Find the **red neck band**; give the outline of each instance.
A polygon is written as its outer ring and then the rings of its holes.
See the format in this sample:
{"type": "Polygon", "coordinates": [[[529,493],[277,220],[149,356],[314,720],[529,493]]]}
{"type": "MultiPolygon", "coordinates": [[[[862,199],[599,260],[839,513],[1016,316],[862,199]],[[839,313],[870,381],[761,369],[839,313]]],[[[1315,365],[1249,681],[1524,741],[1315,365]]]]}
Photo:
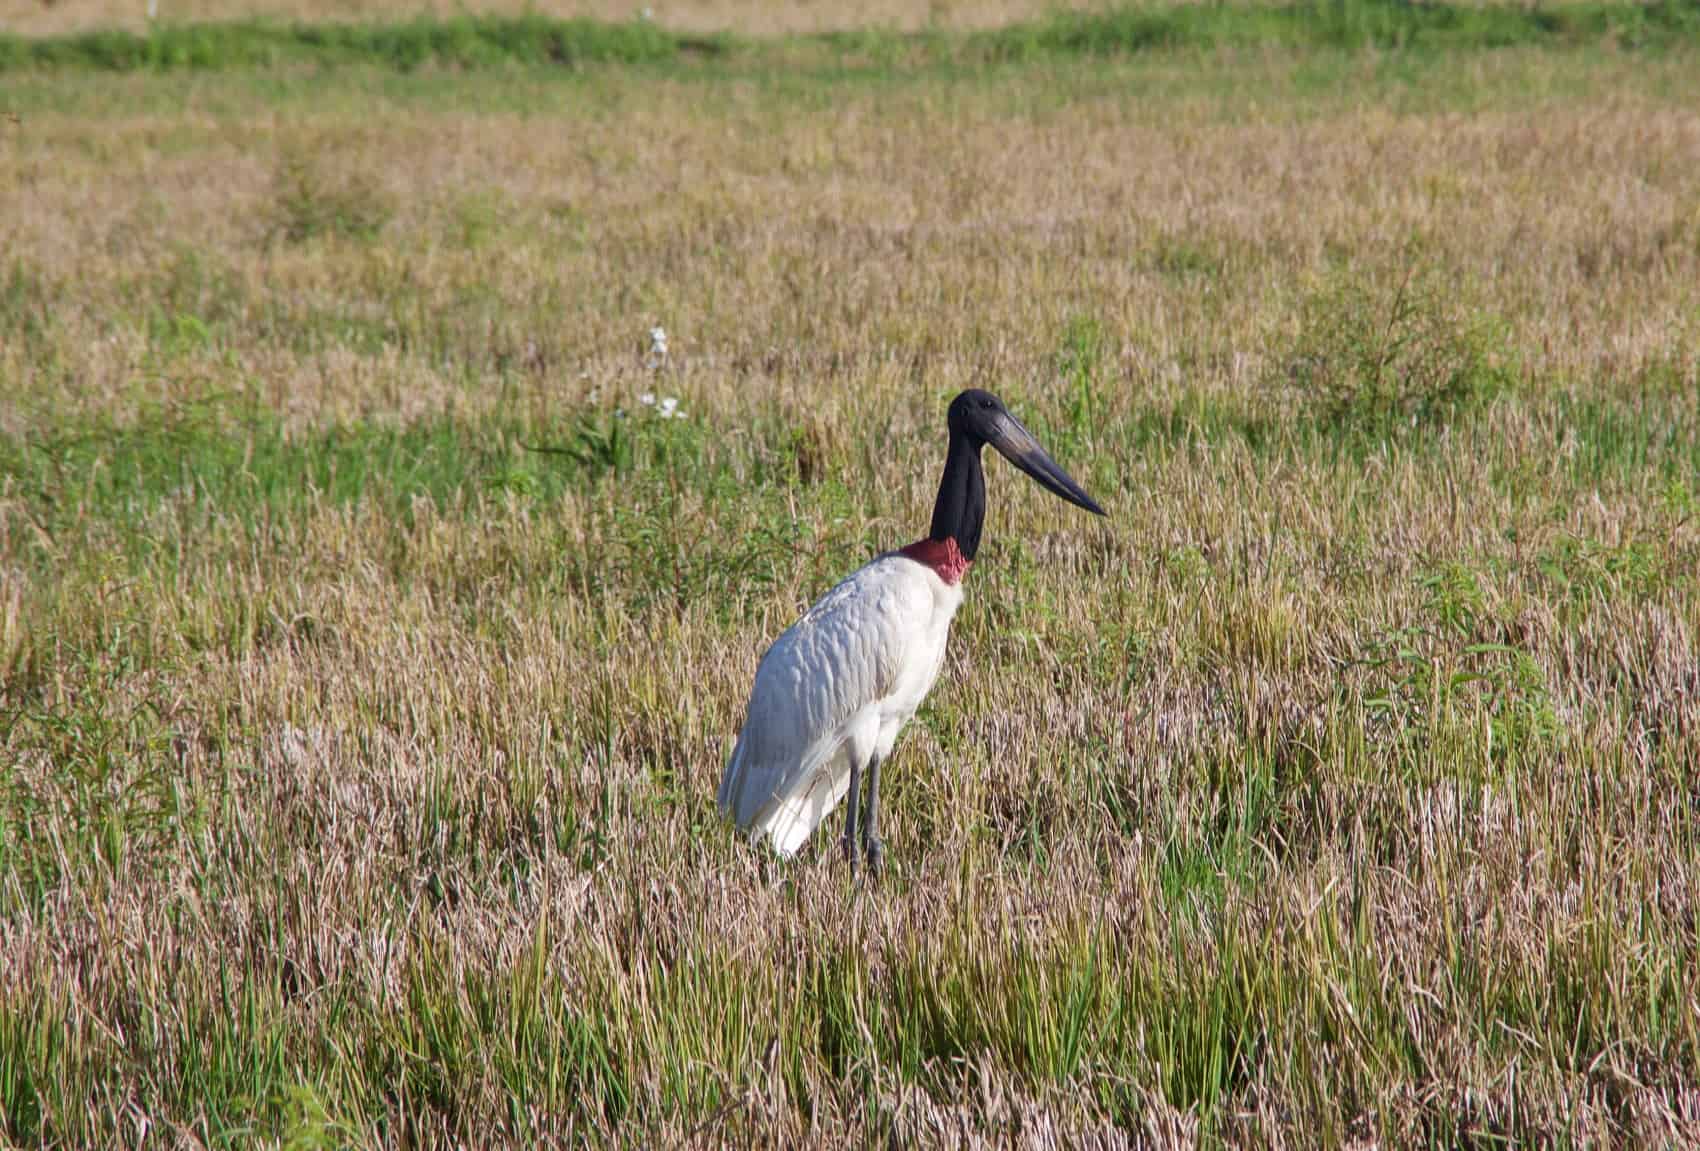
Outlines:
{"type": "Polygon", "coordinates": [[[900,549],[900,554],[933,569],[940,579],[948,585],[954,585],[960,582],[972,562],[963,555],[955,539],[947,537],[943,540],[923,539],[900,549]]]}

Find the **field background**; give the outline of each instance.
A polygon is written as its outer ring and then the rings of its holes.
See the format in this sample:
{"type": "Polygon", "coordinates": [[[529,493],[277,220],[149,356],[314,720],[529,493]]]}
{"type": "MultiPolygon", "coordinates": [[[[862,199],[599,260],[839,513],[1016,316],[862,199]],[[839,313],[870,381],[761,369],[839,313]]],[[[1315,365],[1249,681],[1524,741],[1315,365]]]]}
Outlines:
{"type": "MultiPolygon", "coordinates": [[[[1155,8],[1063,16],[1026,4],[876,4],[872,30],[823,37],[829,5],[675,4],[643,26],[454,17],[444,37],[376,3],[366,39],[326,40],[270,23],[69,40],[141,6],[2,3],[0,107],[0,1141],[23,1146],[710,1144],[1694,1145],[1700,1122],[1700,124],[1694,8],[1155,8]],[[949,396],[968,384],[995,388],[1112,513],[1091,521],[989,459],[990,519],[943,677],[886,772],[889,874],[853,883],[829,833],[785,867],[733,839],[712,796],[762,648],[837,576],[926,529],[949,396]]],[[[165,3],[164,17],[332,16],[331,4],[165,3]]],[[[546,13],[625,16],[598,3],[546,13]]]]}
{"type": "MultiPolygon", "coordinates": [[[[459,17],[468,15],[517,16],[529,13],[563,19],[586,18],[619,22],[640,17],[647,9],[650,19],[668,28],[699,32],[734,32],[750,35],[824,31],[856,28],[989,27],[1045,16],[1062,9],[1110,8],[1104,0],[1057,3],[1044,0],[867,0],[852,5],[824,0],[695,0],[647,5],[640,0],[294,0],[157,0],[154,17],[160,24],[246,20],[360,21],[459,17]]],[[[148,0],[0,0],[0,29],[35,36],[114,28],[138,30],[148,25],[148,0]]]]}

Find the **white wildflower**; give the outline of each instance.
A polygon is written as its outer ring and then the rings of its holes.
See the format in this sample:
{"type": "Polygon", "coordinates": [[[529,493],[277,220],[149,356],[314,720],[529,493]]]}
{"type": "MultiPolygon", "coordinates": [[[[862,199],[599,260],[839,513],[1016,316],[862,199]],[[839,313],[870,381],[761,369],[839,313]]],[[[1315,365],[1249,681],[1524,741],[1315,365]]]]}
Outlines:
{"type": "Polygon", "coordinates": [[[677,406],[678,400],[673,397],[663,397],[660,402],[660,413],[663,418],[672,418],[677,406]]]}
{"type": "Polygon", "coordinates": [[[639,402],[645,406],[654,406],[656,402],[656,397],[654,392],[645,392],[640,395],[639,402]]]}

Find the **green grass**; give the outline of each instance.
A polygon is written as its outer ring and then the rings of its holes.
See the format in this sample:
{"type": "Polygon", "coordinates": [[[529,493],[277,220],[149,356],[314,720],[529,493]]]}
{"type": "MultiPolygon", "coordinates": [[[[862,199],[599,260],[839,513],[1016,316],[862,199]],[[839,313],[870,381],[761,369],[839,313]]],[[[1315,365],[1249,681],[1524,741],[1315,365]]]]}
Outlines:
{"type": "MultiPolygon", "coordinates": [[[[816,483],[810,447],[778,419],[766,419],[734,444],[703,420],[666,421],[644,405],[603,412],[565,411],[528,417],[515,410],[475,422],[435,417],[411,423],[361,422],[295,432],[253,399],[213,393],[196,402],[155,408],[120,426],[102,418],[59,423],[50,433],[0,437],[0,475],[18,510],[42,532],[24,554],[59,562],[58,546],[97,525],[126,527],[119,550],[145,557],[169,543],[152,532],[161,514],[191,523],[220,519],[249,524],[299,518],[321,510],[371,506],[405,526],[419,500],[437,511],[475,517],[508,500],[548,507],[570,494],[592,499],[616,494],[643,516],[687,491],[706,504],[752,499],[751,487],[793,489],[817,502],[849,497],[844,515],[866,514],[867,495],[847,492],[848,474],[823,491],[816,483]]],[[[1437,469],[1467,453],[1495,474],[1494,490],[1513,497],[1536,476],[1545,484],[1624,488],[1677,521],[1693,513],[1692,478],[1700,472],[1700,427],[1691,399],[1671,393],[1630,406],[1560,391],[1532,403],[1543,418],[1585,440],[1587,448],[1564,459],[1557,443],[1508,445],[1489,411],[1450,409],[1432,414],[1449,443],[1419,420],[1393,418],[1377,404],[1344,408],[1328,393],[1315,397],[1319,418],[1302,406],[1294,416],[1253,402],[1230,405],[1199,393],[1083,426],[1078,394],[1063,390],[1060,410],[1031,415],[1029,423],[1048,443],[1102,457],[1083,466],[1083,477],[1110,486],[1119,461],[1156,469],[1192,458],[1197,451],[1242,450],[1265,467],[1360,468],[1370,456],[1388,453],[1437,469]]],[[[1621,563],[1653,562],[1628,541],[1621,563]]],[[[1578,564],[1587,547],[1567,543],[1578,564]]]]}
{"type": "Polygon", "coordinates": [[[125,31],[103,31],[49,39],[0,38],[0,68],[83,68],[113,71],[246,68],[309,64],[331,66],[365,63],[409,71],[425,66],[469,68],[503,64],[569,67],[601,63],[637,64],[675,58],[682,50],[711,53],[724,49],[718,39],[677,37],[647,23],[609,24],[526,16],[514,18],[460,18],[444,21],[421,20],[398,24],[288,25],[259,22],[163,26],[143,36],[125,31]]]}
{"type": "MultiPolygon", "coordinates": [[[[1527,46],[1548,47],[1610,46],[1622,50],[1661,50],[1693,44],[1700,35],[1700,7],[1691,0],[1661,0],[1647,4],[1577,3],[1550,8],[1504,5],[1415,4],[1400,0],[1309,0],[1287,5],[1182,5],[1057,15],[1042,21],[965,34],[865,30],[821,35],[791,46],[825,52],[825,59],[859,66],[940,61],[968,64],[1183,50],[1308,49],[1425,53],[1527,46]]],[[[0,70],[73,68],[124,72],[369,64],[408,72],[423,67],[466,69],[497,65],[573,67],[595,64],[652,64],[681,58],[762,55],[776,50],[772,42],[680,34],[643,21],[617,24],[528,15],[517,17],[461,17],[440,21],[301,25],[261,22],[163,25],[148,32],[100,31],[55,38],[0,37],[0,70]]]]}

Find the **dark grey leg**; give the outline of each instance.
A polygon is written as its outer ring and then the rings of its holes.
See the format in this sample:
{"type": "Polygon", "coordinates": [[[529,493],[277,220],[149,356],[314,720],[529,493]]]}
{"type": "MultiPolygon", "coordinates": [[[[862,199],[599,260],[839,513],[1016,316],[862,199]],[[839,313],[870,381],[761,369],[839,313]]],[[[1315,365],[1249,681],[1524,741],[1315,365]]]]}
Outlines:
{"type": "Polygon", "coordinates": [[[878,873],[883,865],[884,847],[878,833],[878,811],[881,758],[876,754],[870,759],[867,804],[863,833],[864,848],[871,871],[878,873]]]}
{"type": "Polygon", "coordinates": [[[860,763],[852,759],[847,808],[847,817],[844,841],[844,846],[852,874],[856,872],[858,864],[857,841],[857,832],[858,810],[860,799],[860,763]]]}

